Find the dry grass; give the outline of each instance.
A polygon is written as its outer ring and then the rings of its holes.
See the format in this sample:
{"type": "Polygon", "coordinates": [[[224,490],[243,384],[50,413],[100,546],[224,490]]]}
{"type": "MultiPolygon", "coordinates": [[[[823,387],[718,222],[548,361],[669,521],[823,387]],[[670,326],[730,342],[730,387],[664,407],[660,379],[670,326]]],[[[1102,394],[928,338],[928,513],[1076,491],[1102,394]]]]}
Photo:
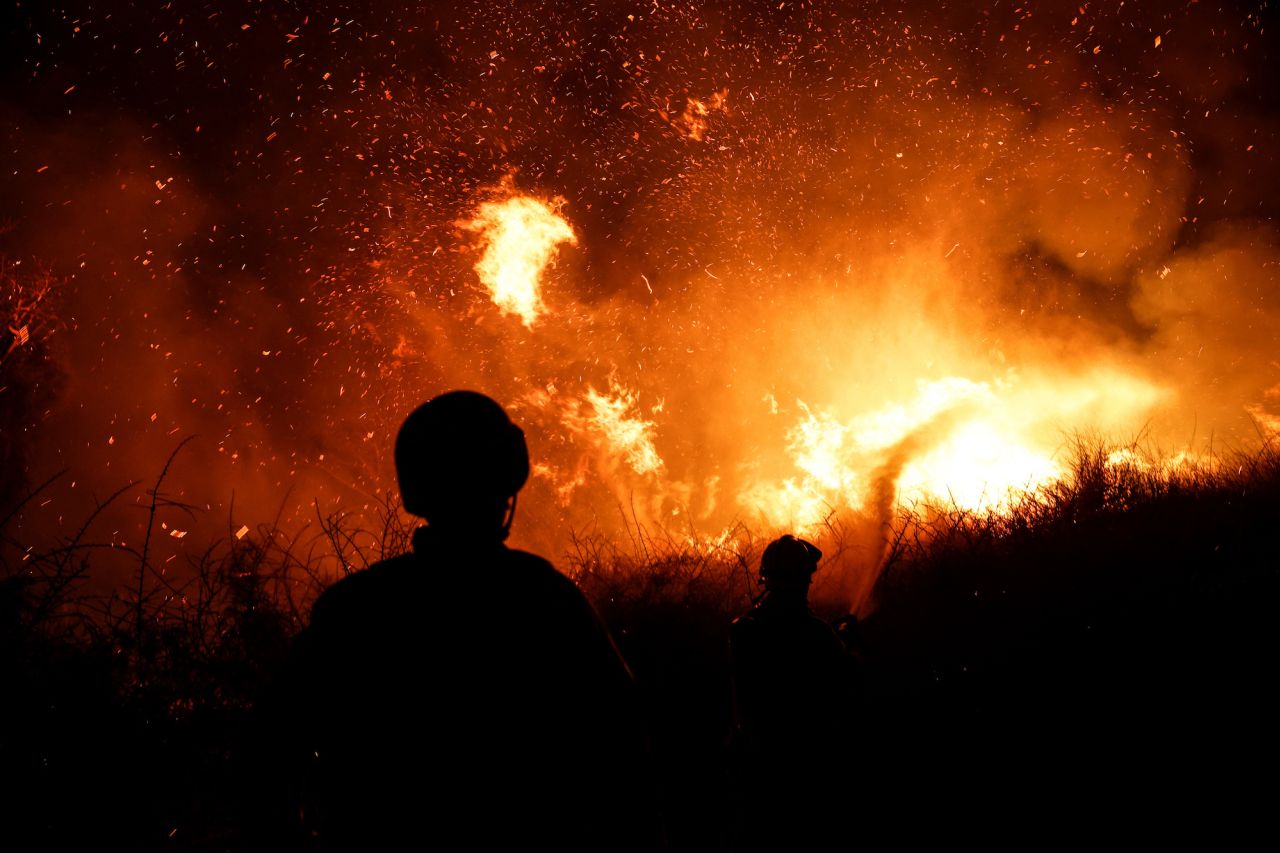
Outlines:
{"type": "MultiPolygon", "coordinates": [[[[1079,712],[1085,699],[1102,694],[1118,707],[1174,706],[1207,715],[1206,704],[1188,699],[1185,672],[1196,670],[1194,696],[1225,696],[1238,707],[1255,701],[1276,660],[1277,532],[1280,528],[1280,456],[1275,447],[1168,468],[1133,450],[1120,463],[1099,443],[1080,442],[1071,479],[1018,501],[1002,514],[979,514],[942,506],[900,507],[873,552],[878,573],[870,615],[863,623],[868,664],[867,715],[898,766],[906,743],[919,763],[955,731],[939,721],[1010,720],[998,710],[1012,706],[1029,715],[1033,697],[1079,712]]],[[[0,517],[0,621],[6,682],[20,698],[6,707],[4,726],[29,734],[26,743],[7,745],[17,774],[33,778],[32,821],[48,832],[59,831],[60,800],[79,798],[77,779],[96,765],[112,765],[127,796],[102,795],[101,817],[146,799],[119,827],[136,847],[160,846],[177,826],[189,850],[234,848],[237,731],[328,580],[407,549],[412,530],[391,498],[366,517],[318,508],[315,525],[290,537],[271,524],[238,536],[232,530],[191,557],[182,578],[155,570],[148,542],[127,549],[95,535],[103,509],[143,486],[131,483],[107,499],[68,537],[39,547],[15,540],[11,523],[33,499],[59,483],[54,477],[0,517]],[[131,583],[108,591],[89,583],[96,561],[107,551],[133,561],[131,583]]],[[[729,722],[727,625],[758,593],[754,574],[765,539],[743,525],[715,537],[633,527],[624,541],[586,534],[574,537],[564,565],[596,603],[635,670],[649,706],[658,758],[673,797],[670,831],[714,846],[726,803],[702,807],[723,793],[723,743],[729,722]]],[[[867,525],[833,512],[821,543],[835,563],[854,551],[867,525]]],[[[149,518],[195,512],[165,494],[163,472],[145,489],[149,518]]]]}

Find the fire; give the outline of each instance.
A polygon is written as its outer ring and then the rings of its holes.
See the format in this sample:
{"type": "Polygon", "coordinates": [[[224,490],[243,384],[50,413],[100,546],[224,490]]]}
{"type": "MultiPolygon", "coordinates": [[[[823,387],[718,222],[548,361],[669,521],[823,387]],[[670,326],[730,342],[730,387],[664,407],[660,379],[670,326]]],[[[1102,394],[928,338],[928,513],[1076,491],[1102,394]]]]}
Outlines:
{"type": "Polygon", "coordinates": [[[681,135],[696,142],[702,142],[708,127],[709,117],[715,112],[723,112],[727,110],[728,89],[723,89],[713,93],[705,100],[691,97],[687,99],[686,107],[682,114],[673,120],[672,124],[681,135]]]}
{"type": "Polygon", "coordinates": [[[1027,383],[1016,376],[988,383],[955,376],[917,384],[915,396],[842,420],[831,411],[798,404],[803,416],[787,433],[787,451],[799,475],[774,483],[758,483],[741,492],[742,507],[776,525],[789,525],[811,530],[836,509],[884,511],[870,504],[879,497],[895,505],[914,507],[943,507],[975,512],[993,512],[1064,477],[1066,473],[1057,456],[1062,437],[1058,425],[1086,417],[1091,409],[1102,408],[1113,416],[1144,411],[1162,398],[1163,391],[1152,383],[1121,373],[1102,371],[1080,377],[1047,377],[1027,383]]]}
{"type": "Polygon", "coordinates": [[[548,203],[528,195],[513,195],[501,201],[488,201],[479,205],[473,219],[463,223],[463,227],[479,234],[483,252],[474,269],[490,292],[493,301],[503,313],[518,315],[526,327],[531,327],[546,308],[542,298],[540,282],[544,270],[554,259],[561,244],[577,245],[578,239],[572,227],[557,211],[560,200],[548,203]]]}
{"type": "Polygon", "coordinates": [[[572,412],[566,415],[565,422],[572,429],[588,432],[605,451],[609,458],[623,461],[631,470],[640,475],[655,474],[665,466],[654,445],[655,423],[639,413],[637,394],[613,382],[610,394],[602,394],[589,385],[583,398],[589,409],[585,415],[580,412],[572,412]]]}
{"type": "MultiPolygon", "coordinates": [[[[1141,442],[1163,449],[1142,462],[1158,472],[1167,449],[1245,449],[1280,437],[1280,288],[1273,126],[1262,104],[1275,59],[1257,45],[1259,20],[1201,3],[1165,15],[1164,32],[1215,32],[1215,39],[1165,39],[1158,52],[1123,35],[1130,11],[1090,32],[1109,41],[1100,59],[1079,53],[1084,18],[968,8],[905,10],[875,5],[856,17],[812,3],[742,20],[710,3],[656,4],[615,24],[560,8],[545,27],[519,3],[439,20],[438,51],[381,50],[400,24],[393,15],[348,45],[353,29],[312,23],[293,48],[351,59],[306,86],[305,108],[280,112],[275,96],[244,103],[269,133],[253,145],[241,124],[197,119],[200,145],[115,122],[104,139],[19,115],[8,178],[15,199],[0,222],[1,281],[21,297],[32,262],[53,263],[68,280],[42,307],[69,319],[52,349],[41,317],[0,316],[0,455],[20,468],[10,499],[61,467],[96,474],[72,495],[87,515],[94,495],[160,467],[153,456],[184,434],[211,435],[221,468],[187,475],[184,501],[215,507],[234,491],[248,527],[275,517],[282,489],[292,489],[285,523],[308,524],[313,498],[356,503],[394,486],[381,459],[404,414],[439,390],[474,387],[518,408],[538,468],[516,532],[557,553],[570,532],[592,525],[613,536],[625,519],[712,533],[740,524],[760,535],[849,511],[877,522],[900,507],[936,505],[989,513],[1070,473],[1076,437],[1095,449],[1141,442]],[[244,225],[227,226],[226,210],[265,224],[246,253],[244,225]],[[263,168],[225,169],[225,151],[263,168]]],[[[66,88],[67,117],[87,115],[66,88]]],[[[57,520],[82,514],[58,502],[57,520]]],[[[319,70],[308,58],[288,74],[319,70]]]]}
{"type": "MultiPolygon", "coordinates": [[[[770,415],[748,414],[737,424],[713,424],[755,449],[722,462],[674,456],[674,470],[659,450],[660,433],[679,447],[690,426],[679,403],[668,412],[664,403],[642,409],[640,394],[682,387],[667,374],[643,377],[657,385],[633,385],[617,362],[602,365],[609,373],[596,379],[574,367],[575,378],[558,371],[600,332],[617,341],[618,306],[579,304],[538,326],[550,361],[532,369],[545,372],[547,392],[526,396],[531,405],[568,431],[578,452],[541,470],[562,506],[584,499],[592,466],[611,488],[641,491],[641,510],[650,521],[686,516],[715,527],[733,522],[735,513],[771,527],[787,526],[812,532],[837,511],[884,519],[895,507],[956,509],[982,513],[996,512],[1068,475],[1063,449],[1074,430],[1129,430],[1167,397],[1167,390],[1126,363],[1110,362],[1074,368],[1029,360],[1024,367],[999,370],[966,352],[965,341],[933,325],[925,314],[902,307],[885,317],[917,340],[918,361],[886,359],[884,371],[858,371],[856,392],[835,371],[829,383],[795,384],[790,416],[771,389],[762,393],[770,415]],[[793,418],[777,445],[768,438],[770,418],[793,418]],[[949,364],[956,373],[928,379],[917,378],[934,363],[949,364]]],[[[540,277],[562,243],[578,244],[575,229],[555,206],[507,188],[505,200],[481,202],[467,228],[480,234],[485,252],[475,268],[504,312],[518,314],[527,328],[546,313],[539,291],[540,277]]],[[[838,321],[824,339],[808,333],[796,340],[802,352],[823,352],[859,338],[838,321]]],[[[903,281],[944,275],[932,260],[893,272],[888,293],[898,294],[903,281]]],[[[785,346],[775,352],[788,359],[798,352],[785,346]]],[[[804,318],[813,312],[774,316],[804,318]]]]}
{"type": "Polygon", "coordinates": [[[1058,462],[1045,452],[1027,445],[1022,437],[988,420],[980,419],[967,422],[952,432],[937,448],[905,466],[898,482],[899,501],[906,504],[941,504],[978,512],[997,510],[1019,496],[1031,493],[1061,478],[1063,471],[1058,462]]]}
{"type": "Polygon", "coordinates": [[[1182,474],[1192,474],[1198,471],[1212,471],[1218,466],[1215,457],[1183,450],[1168,456],[1139,451],[1132,446],[1109,451],[1105,463],[1112,468],[1124,468],[1167,477],[1182,474]]]}

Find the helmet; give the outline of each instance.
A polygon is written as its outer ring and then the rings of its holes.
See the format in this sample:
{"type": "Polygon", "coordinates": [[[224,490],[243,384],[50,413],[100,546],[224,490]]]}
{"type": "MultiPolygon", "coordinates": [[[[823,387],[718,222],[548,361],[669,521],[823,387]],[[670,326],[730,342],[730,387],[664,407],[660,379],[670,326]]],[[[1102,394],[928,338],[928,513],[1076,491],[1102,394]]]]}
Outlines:
{"type": "Polygon", "coordinates": [[[811,575],[817,571],[817,565],[823,553],[811,543],[788,534],[771,542],[765,549],[761,559],[760,576],[764,579],[792,576],[811,575]]]}
{"type": "Polygon", "coordinates": [[[431,517],[440,506],[463,506],[513,498],[528,479],[530,463],[523,431],[513,423],[499,404],[487,396],[473,391],[451,391],[433,398],[413,411],[406,419],[397,436],[394,454],[398,480],[405,510],[420,517],[431,517]]]}

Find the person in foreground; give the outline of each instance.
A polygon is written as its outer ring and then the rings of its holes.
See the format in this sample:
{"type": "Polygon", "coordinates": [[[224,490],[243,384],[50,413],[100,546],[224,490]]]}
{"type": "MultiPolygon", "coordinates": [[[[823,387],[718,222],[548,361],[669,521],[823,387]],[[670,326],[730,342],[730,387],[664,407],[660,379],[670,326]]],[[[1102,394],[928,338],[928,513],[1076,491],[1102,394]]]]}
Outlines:
{"type": "Polygon", "coordinates": [[[412,551],[343,578],[315,601],[310,625],[300,636],[274,712],[276,729],[289,731],[289,814],[281,817],[292,843],[325,850],[482,849],[628,850],[656,848],[660,835],[633,679],[602,622],[575,584],[540,557],[504,546],[530,466],[524,435],[494,400],[475,392],[453,391],[434,398],[409,415],[396,440],[395,461],[404,509],[427,522],[413,536],[412,551]]]}

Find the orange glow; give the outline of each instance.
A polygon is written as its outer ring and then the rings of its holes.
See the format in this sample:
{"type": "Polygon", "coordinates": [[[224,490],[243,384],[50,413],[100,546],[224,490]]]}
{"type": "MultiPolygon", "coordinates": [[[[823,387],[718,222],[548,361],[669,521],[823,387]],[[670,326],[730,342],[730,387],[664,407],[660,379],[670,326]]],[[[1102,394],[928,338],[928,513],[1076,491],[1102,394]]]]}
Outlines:
{"type": "MultiPolygon", "coordinates": [[[[987,287],[988,255],[966,259],[955,240],[890,235],[891,249],[859,256],[833,236],[826,268],[778,270],[731,258],[681,276],[654,281],[642,272],[627,275],[625,254],[609,261],[619,270],[610,279],[566,277],[563,297],[552,312],[541,301],[542,277],[562,243],[578,244],[578,227],[557,206],[521,192],[512,179],[479,201],[467,229],[480,235],[485,252],[475,267],[494,302],[533,333],[514,337],[511,324],[496,328],[485,369],[500,392],[523,402],[544,451],[535,475],[568,524],[609,530],[619,506],[626,521],[701,540],[744,524],[763,535],[785,528],[821,538],[834,519],[855,529],[862,561],[874,565],[884,532],[901,511],[999,513],[1070,475],[1075,439],[1128,443],[1179,400],[1181,391],[1131,351],[1115,347],[1089,328],[1060,329],[1019,320],[976,298],[987,287]]],[[[455,317],[459,327],[473,323],[465,312],[455,317]]]]}
{"type": "MultiPolygon", "coordinates": [[[[743,521],[766,530],[789,528],[817,536],[834,515],[848,513],[883,526],[898,508],[996,513],[1068,475],[1073,434],[1129,441],[1174,393],[1135,361],[1091,342],[1077,353],[1052,353],[1032,335],[1017,343],[1016,357],[984,353],[978,343],[993,334],[988,316],[964,303],[967,271],[926,240],[904,245],[892,265],[850,270],[848,296],[816,280],[771,287],[771,302],[718,304],[712,296],[666,310],[656,299],[641,311],[626,292],[584,303],[582,281],[555,313],[545,310],[540,279],[562,243],[578,244],[576,228],[553,205],[519,192],[507,180],[501,201],[481,201],[466,228],[480,235],[485,250],[475,269],[502,311],[517,314],[535,337],[513,346],[546,390],[531,391],[513,374],[513,390],[535,411],[557,447],[536,471],[562,507],[595,514],[604,494],[622,500],[635,521],[666,526],[675,520],[713,534],[743,521]],[[680,331],[687,318],[716,317],[736,376],[710,395],[683,392],[716,363],[695,360],[708,336],[680,331]],[[686,438],[701,417],[713,446],[686,438]],[[615,355],[629,345],[637,371],[615,355]]],[[[733,274],[707,269],[708,292],[741,293],[733,274]]]]}
{"type": "Polygon", "coordinates": [[[683,136],[701,143],[708,128],[708,120],[712,113],[727,111],[728,89],[721,89],[705,99],[688,98],[684,112],[671,123],[683,136]]]}
{"type": "MultiPolygon", "coordinates": [[[[5,281],[19,298],[39,261],[67,277],[44,317],[26,318],[20,298],[0,320],[0,360],[27,378],[4,376],[0,452],[28,486],[65,467],[84,485],[60,490],[42,529],[62,531],[124,480],[147,479],[182,436],[199,435],[174,489],[212,518],[169,546],[224,535],[221,510],[235,494],[233,530],[312,525],[316,506],[360,506],[397,488],[386,463],[404,415],[448,388],[481,390],[507,406],[527,435],[534,468],[512,544],[556,556],[584,529],[624,542],[636,526],[707,544],[736,529],[751,542],[796,527],[818,539],[846,535],[848,571],[873,571],[888,529],[911,511],[997,513],[1072,472],[1080,446],[1091,464],[1121,446],[1112,463],[1153,472],[1280,438],[1280,231],[1275,210],[1274,117],[1257,107],[1272,60],[1256,48],[1261,20],[1200,2],[1168,13],[1161,32],[1212,33],[1214,38],[1128,39],[1137,11],[1071,15],[871,4],[855,17],[826,4],[790,4],[740,20],[711,4],[659,4],[623,15],[530,14],[537,4],[490,4],[483,15],[447,15],[394,50],[388,32],[351,25],[292,39],[302,103],[285,111],[275,95],[245,103],[259,122],[198,121],[177,137],[114,121],[102,138],[31,119],[14,126],[11,211],[0,219],[5,281]],[[309,79],[328,60],[313,38],[343,39],[344,63],[309,79]]],[[[108,524],[139,540],[136,512],[121,509],[108,524]]]]}
{"type": "Polygon", "coordinates": [[[1245,408],[1256,424],[1260,433],[1271,438],[1280,438],[1280,384],[1265,390],[1263,402],[1247,405],[1245,408]]]}
{"type": "Polygon", "coordinates": [[[1024,439],[988,420],[973,420],[956,429],[939,447],[908,464],[904,469],[898,483],[900,500],[905,503],[938,503],[975,511],[992,511],[1023,494],[1030,493],[1060,478],[1063,472],[1057,461],[1043,451],[1023,444],[1024,439]]]}
{"type": "Polygon", "coordinates": [[[774,483],[756,483],[739,495],[743,508],[773,524],[813,531],[834,509],[866,509],[871,491],[889,487],[897,505],[944,507],[977,512],[992,512],[1065,476],[1058,455],[1062,437],[1053,424],[1085,416],[1088,409],[1102,404],[1110,416],[1143,413],[1162,398],[1163,393],[1155,384],[1124,374],[1100,371],[1085,376],[1048,378],[1033,383],[1013,377],[990,383],[955,377],[917,384],[915,396],[842,420],[828,410],[800,406],[804,416],[788,433],[787,451],[799,474],[774,483]]]}
{"type": "Polygon", "coordinates": [[[576,411],[566,415],[565,421],[569,428],[587,432],[612,460],[624,462],[636,474],[653,474],[660,471],[664,464],[654,445],[655,422],[647,419],[640,413],[635,393],[613,382],[610,394],[600,393],[589,385],[583,398],[588,408],[587,412],[576,411]]]}
{"type": "Polygon", "coordinates": [[[479,234],[483,252],[474,269],[488,289],[494,303],[505,314],[517,314],[526,327],[531,327],[546,310],[541,293],[541,277],[546,267],[554,260],[560,244],[576,245],[578,240],[574,230],[552,205],[527,195],[513,195],[503,200],[484,202],[476,209],[475,218],[462,224],[466,229],[479,234]]]}

